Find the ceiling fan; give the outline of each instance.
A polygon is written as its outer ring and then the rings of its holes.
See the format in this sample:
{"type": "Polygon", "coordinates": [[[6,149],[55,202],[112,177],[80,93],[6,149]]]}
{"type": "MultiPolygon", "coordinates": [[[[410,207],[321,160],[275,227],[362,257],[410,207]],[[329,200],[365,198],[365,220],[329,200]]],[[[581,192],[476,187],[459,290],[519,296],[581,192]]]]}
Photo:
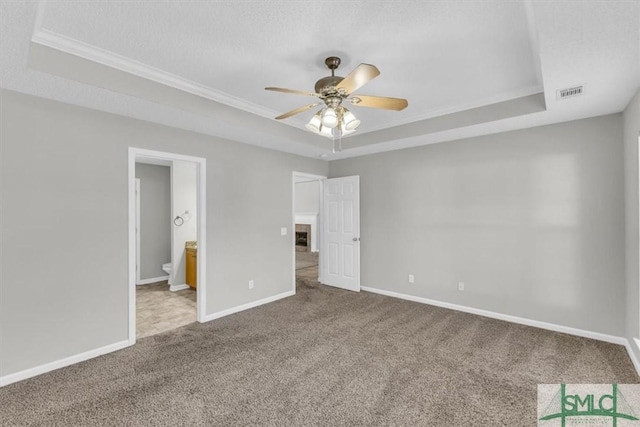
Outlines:
{"type": "MultiPolygon", "coordinates": [[[[331,75],[318,80],[315,85],[315,92],[310,92],[274,87],[266,87],[265,90],[296,94],[317,97],[321,101],[303,106],[278,116],[277,120],[285,119],[311,109],[319,105],[324,104],[323,108],[314,115],[306,126],[308,130],[318,134],[340,140],[343,135],[347,135],[355,131],[361,122],[342,104],[349,101],[350,105],[399,111],[407,107],[408,103],[406,99],[365,95],[353,95],[354,92],[379,75],[379,70],[373,65],[362,63],[345,77],[336,76],[335,71],[339,66],[341,62],[339,57],[332,56],[325,59],[325,63],[331,71],[331,75]]],[[[334,142],[334,151],[340,151],[340,147],[336,147],[334,142]]]]}

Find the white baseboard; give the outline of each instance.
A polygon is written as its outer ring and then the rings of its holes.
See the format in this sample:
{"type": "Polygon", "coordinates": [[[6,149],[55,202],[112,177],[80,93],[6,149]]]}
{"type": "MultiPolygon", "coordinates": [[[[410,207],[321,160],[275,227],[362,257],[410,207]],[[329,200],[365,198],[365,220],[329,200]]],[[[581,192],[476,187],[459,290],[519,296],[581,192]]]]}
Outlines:
{"type": "MultiPolygon", "coordinates": [[[[474,308],[424,298],[370,287],[361,287],[362,290],[383,295],[416,302],[450,309],[511,322],[598,340],[625,346],[631,360],[638,374],[640,375],[640,362],[633,350],[633,346],[640,353],[640,342],[634,339],[630,339],[558,325],[474,308]]],[[[93,358],[125,348],[135,344],[135,341],[125,340],[72,356],[15,373],[0,377],[0,387],[4,386],[93,358]]],[[[208,315],[204,316],[204,322],[206,322],[295,295],[295,291],[288,291],[273,296],[208,315]]]]}
{"type": "Polygon", "coordinates": [[[473,314],[505,321],[573,335],[602,341],[627,346],[628,342],[626,338],[622,337],[605,334],[534,320],[465,306],[434,300],[424,298],[390,291],[367,287],[361,287],[361,290],[397,298],[421,303],[473,314]]]}
{"type": "Polygon", "coordinates": [[[90,359],[109,353],[125,348],[133,344],[130,340],[125,340],[72,356],[52,362],[0,377],[0,387],[1,387],[39,375],[48,372],[81,362],[90,359]]]}
{"type": "Polygon", "coordinates": [[[640,355],[640,340],[632,338],[629,339],[622,337],[605,334],[529,319],[469,307],[400,293],[363,286],[361,290],[406,300],[440,307],[482,316],[510,322],[539,328],[597,340],[607,342],[624,346],[638,375],[640,375],[640,361],[636,355],[640,355]]]}
{"type": "Polygon", "coordinates": [[[640,353],[640,342],[638,342],[638,339],[632,338],[628,338],[625,346],[638,375],[640,375],[640,361],[636,355],[640,353]]]}
{"type": "Polygon", "coordinates": [[[169,278],[168,274],[167,276],[163,276],[154,278],[142,279],[138,281],[137,281],[136,285],[140,286],[141,285],[145,285],[160,282],[165,281],[169,279],[169,278]]]}
{"type": "Polygon", "coordinates": [[[295,295],[295,291],[288,291],[283,293],[252,302],[214,313],[204,316],[204,322],[206,322],[230,315],[239,312],[262,305],[269,303],[291,296],[295,295]]]}
{"type": "Polygon", "coordinates": [[[178,285],[170,285],[169,291],[174,292],[190,288],[190,286],[186,284],[180,284],[178,285]]]}

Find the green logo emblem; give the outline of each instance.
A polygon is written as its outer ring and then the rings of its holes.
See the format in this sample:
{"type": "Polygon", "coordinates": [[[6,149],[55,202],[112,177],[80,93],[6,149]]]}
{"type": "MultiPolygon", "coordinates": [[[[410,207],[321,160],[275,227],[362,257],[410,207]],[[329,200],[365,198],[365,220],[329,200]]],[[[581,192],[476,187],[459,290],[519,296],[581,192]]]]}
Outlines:
{"type": "MultiPolygon", "coordinates": [[[[567,393],[566,384],[561,384],[558,390],[554,395],[541,413],[540,421],[547,421],[557,419],[561,422],[561,426],[565,427],[568,418],[577,417],[582,417],[582,423],[577,419],[573,419],[571,425],[593,425],[594,417],[599,417],[600,420],[610,419],[609,421],[613,427],[617,427],[619,419],[634,421],[638,420],[629,403],[616,384],[611,384],[611,393],[607,392],[601,393],[567,393]]],[[[543,422],[538,425],[545,425],[543,422]]]]}

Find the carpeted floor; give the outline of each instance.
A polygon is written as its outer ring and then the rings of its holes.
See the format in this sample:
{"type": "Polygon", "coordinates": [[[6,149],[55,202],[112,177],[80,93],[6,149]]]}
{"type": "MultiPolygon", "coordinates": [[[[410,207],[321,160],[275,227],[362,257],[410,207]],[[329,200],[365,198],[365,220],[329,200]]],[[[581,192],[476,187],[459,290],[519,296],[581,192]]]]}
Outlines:
{"type": "Polygon", "coordinates": [[[301,281],[295,296],[204,324],[197,323],[142,339],[133,347],[0,389],[0,426],[231,426],[235,425],[298,426],[394,425],[399,426],[532,426],[536,424],[536,384],[541,383],[635,383],[640,382],[623,347],[363,292],[359,294],[301,281]]]}

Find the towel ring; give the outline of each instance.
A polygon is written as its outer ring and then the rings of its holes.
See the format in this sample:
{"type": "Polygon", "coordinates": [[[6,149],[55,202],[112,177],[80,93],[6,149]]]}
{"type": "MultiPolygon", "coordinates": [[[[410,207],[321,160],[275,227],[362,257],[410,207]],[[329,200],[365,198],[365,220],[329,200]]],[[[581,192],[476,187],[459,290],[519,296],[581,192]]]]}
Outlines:
{"type": "Polygon", "coordinates": [[[189,211],[186,211],[181,215],[176,216],[173,221],[174,225],[178,227],[183,225],[185,221],[186,220],[182,217],[186,215],[187,219],[190,219],[191,215],[190,217],[189,211]]]}

